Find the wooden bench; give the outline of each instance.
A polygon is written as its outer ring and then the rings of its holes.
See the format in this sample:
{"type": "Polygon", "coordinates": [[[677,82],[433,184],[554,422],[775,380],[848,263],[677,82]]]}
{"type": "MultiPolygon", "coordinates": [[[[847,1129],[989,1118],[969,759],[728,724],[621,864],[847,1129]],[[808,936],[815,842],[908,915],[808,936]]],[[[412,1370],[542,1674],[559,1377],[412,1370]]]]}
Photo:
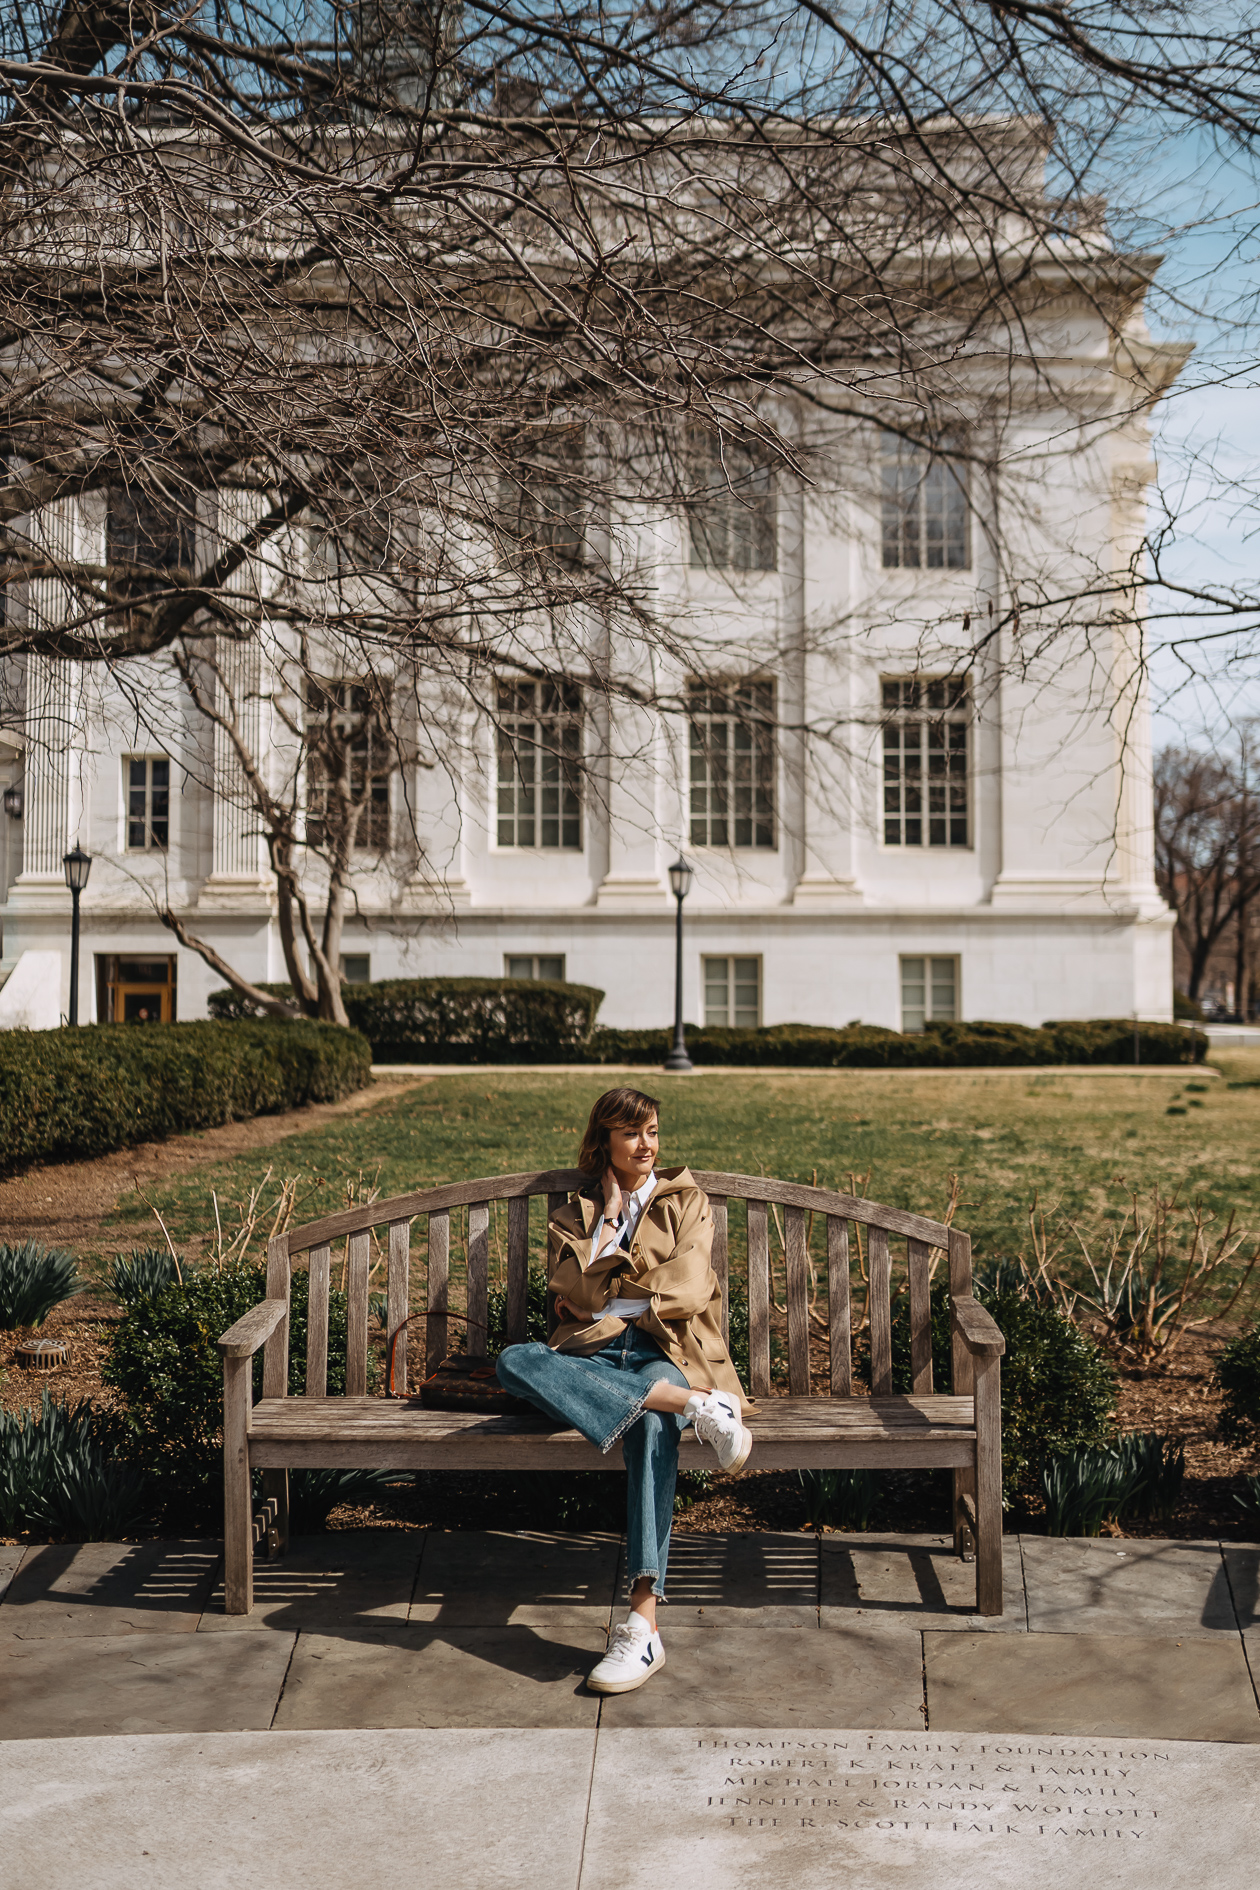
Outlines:
{"type": "MultiPolygon", "coordinates": [[[[265,1534],[274,1553],[288,1542],[288,1470],[305,1467],[573,1471],[617,1468],[619,1450],[604,1456],[578,1434],[545,1420],[443,1412],[406,1402],[410,1352],[420,1351],[427,1374],[448,1351],[451,1213],[466,1207],[466,1311],[471,1322],[487,1323],[492,1203],[507,1203],[506,1322],[509,1343],[526,1337],[530,1201],[542,1196],[551,1214],[585,1179],[577,1170],[479,1178],[350,1209],[290,1231],[269,1242],[265,1297],[223,1335],[224,1393],[226,1613],[251,1612],[254,1544],[265,1534]],[[387,1333],[395,1346],[395,1397],[367,1395],[369,1279],[373,1233],[387,1229],[387,1333]],[[326,1396],[331,1248],[344,1239],[348,1317],[345,1396],[326,1396]],[[290,1280],[293,1259],[309,1255],[309,1298],[305,1396],[288,1397],[290,1280]],[[412,1227],[427,1216],[427,1309],[436,1315],[409,1330],[412,1227]],[[261,1399],[252,1403],[253,1358],[263,1348],[261,1399]],[[262,1471],[263,1506],[254,1516],[251,1471],[262,1471]]],[[[950,1226],[848,1195],[760,1177],[692,1171],[711,1201],[715,1222],[713,1264],[726,1296],[730,1201],[745,1201],[751,1394],[762,1403],[754,1421],[753,1470],[853,1468],[951,1468],[955,1548],[975,1555],[977,1610],[990,1616],[1002,1613],[1000,1330],[972,1294],[970,1236],[950,1226]],[[865,1229],[872,1396],[854,1395],[851,1357],[851,1228],[865,1229]],[[929,1295],[932,1248],[946,1253],[952,1316],[952,1395],[934,1392],[929,1295]],[[892,1396],[893,1253],[889,1236],[906,1241],[904,1289],[908,1301],[912,1392],[892,1396]],[[771,1395],[771,1224],[784,1252],[788,1396],[771,1395]],[[826,1221],[826,1292],[811,1312],[807,1215],[826,1221]],[[811,1386],[811,1319],[820,1341],[826,1335],[827,1391],[820,1395],[811,1386]]],[[[681,1442],[682,1467],[707,1468],[712,1457],[689,1430],[681,1442]]]]}

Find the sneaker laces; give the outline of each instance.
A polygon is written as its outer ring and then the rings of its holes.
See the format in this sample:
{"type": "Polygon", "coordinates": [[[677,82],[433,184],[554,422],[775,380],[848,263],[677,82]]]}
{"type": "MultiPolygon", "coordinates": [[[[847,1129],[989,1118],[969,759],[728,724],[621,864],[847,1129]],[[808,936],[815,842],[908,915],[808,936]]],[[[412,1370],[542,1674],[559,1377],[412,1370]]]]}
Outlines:
{"type": "Polygon", "coordinates": [[[635,1633],[628,1623],[623,1622],[614,1626],[606,1651],[605,1658],[610,1658],[630,1651],[636,1643],[644,1637],[635,1633]]]}

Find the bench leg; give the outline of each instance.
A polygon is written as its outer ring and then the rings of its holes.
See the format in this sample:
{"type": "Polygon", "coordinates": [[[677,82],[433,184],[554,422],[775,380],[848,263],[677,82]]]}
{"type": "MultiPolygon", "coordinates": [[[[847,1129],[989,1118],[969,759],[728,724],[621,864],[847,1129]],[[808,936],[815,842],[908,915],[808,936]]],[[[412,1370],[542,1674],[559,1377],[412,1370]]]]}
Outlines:
{"type": "Polygon", "coordinates": [[[977,1552],[976,1557],[977,1612],[983,1616],[1000,1616],[1003,1611],[1003,1542],[1000,1357],[990,1355],[976,1360],[975,1407],[977,1438],[976,1485],[977,1552]]]}
{"type": "Polygon", "coordinates": [[[252,1359],[224,1359],[224,1382],[225,1613],[229,1615],[249,1615],[253,1604],[253,1527],[248,1432],[251,1403],[252,1359]]]}
{"type": "Polygon", "coordinates": [[[262,1488],[269,1521],[268,1536],[269,1554],[284,1555],[289,1547],[289,1478],[287,1469],[262,1471],[262,1488]]]}
{"type": "Polygon", "coordinates": [[[973,1561],[975,1557],[975,1533],[971,1517],[974,1512],[976,1477],[974,1467],[965,1467],[953,1470],[953,1528],[955,1553],[964,1561],[973,1561]]]}

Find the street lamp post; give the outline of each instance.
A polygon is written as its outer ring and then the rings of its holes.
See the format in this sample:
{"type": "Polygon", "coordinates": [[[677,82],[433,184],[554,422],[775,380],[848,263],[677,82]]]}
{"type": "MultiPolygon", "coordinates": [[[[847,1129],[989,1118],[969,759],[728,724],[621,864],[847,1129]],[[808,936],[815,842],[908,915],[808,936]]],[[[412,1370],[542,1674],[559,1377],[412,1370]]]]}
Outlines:
{"type": "Polygon", "coordinates": [[[92,859],[77,843],[62,859],[66,882],[72,897],[72,933],[68,1021],[71,1026],[78,1026],[79,959],[80,953],[80,896],[88,881],[92,859]]]}
{"type": "Polygon", "coordinates": [[[663,1067],[666,1072],[684,1073],[692,1070],[693,1066],[686,1049],[683,1018],[683,903],[690,889],[694,871],[681,853],[678,859],[669,869],[669,882],[676,901],[675,975],[675,1015],[673,1044],[663,1067]]]}

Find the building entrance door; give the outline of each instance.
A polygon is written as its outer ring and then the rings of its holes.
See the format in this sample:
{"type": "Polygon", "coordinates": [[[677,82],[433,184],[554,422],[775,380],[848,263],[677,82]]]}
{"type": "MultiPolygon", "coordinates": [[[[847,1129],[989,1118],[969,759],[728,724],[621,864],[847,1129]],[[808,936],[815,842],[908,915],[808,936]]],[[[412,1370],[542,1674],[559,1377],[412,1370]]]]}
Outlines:
{"type": "Polygon", "coordinates": [[[102,1021],[140,1024],[175,1021],[176,1012],[176,957],[138,958],[101,954],[97,959],[98,993],[98,1015],[102,1021]]]}

